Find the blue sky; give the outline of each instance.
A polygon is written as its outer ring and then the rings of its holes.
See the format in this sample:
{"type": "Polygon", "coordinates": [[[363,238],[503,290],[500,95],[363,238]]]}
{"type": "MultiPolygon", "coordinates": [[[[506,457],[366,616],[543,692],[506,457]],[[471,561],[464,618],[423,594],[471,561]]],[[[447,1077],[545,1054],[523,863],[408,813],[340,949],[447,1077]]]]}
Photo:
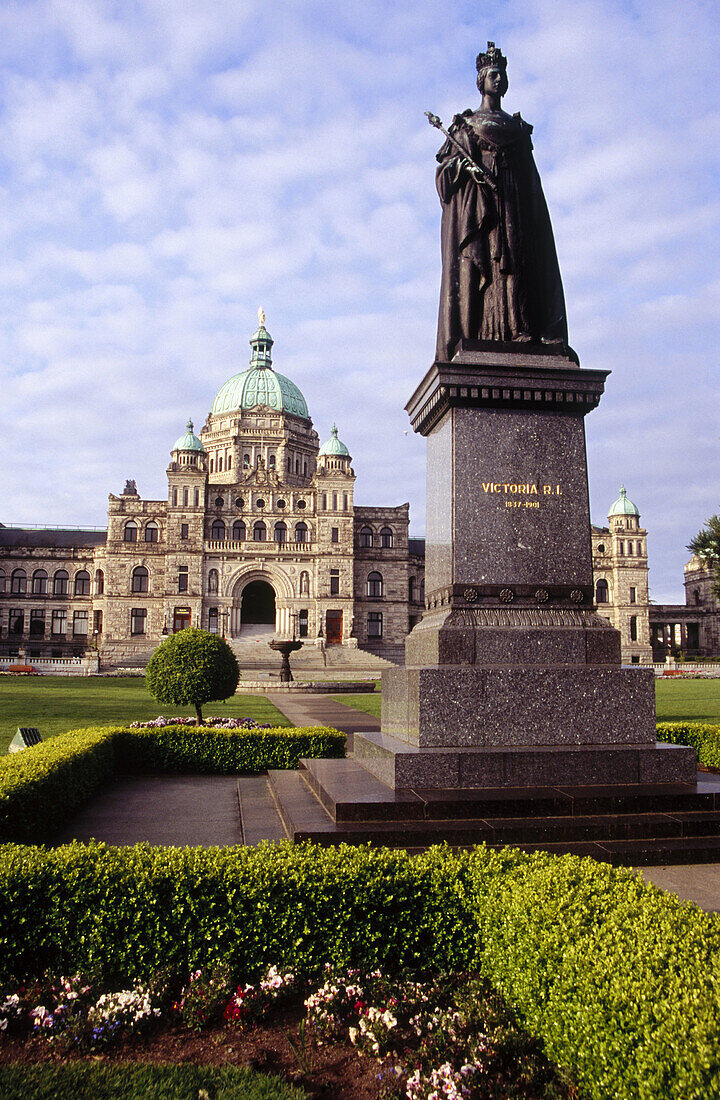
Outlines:
{"type": "Polygon", "coordinates": [[[718,353],[720,289],[720,10],[717,2],[578,0],[394,0],[272,0],[122,0],[28,0],[0,4],[0,350],[6,460],[1,521],[104,525],[107,495],[133,476],[143,496],[163,498],[170,447],[190,415],[199,429],[222,382],[246,366],[258,305],[265,308],[277,368],[301,387],[322,440],[335,419],[355,461],[358,503],[411,503],[412,530],[424,531],[424,442],[409,430],[404,405],[434,355],[439,279],[439,203],[433,182],[437,136],[422,114],[430,108],[444,119],[476,102],[474,55],[493,38],[508,56],[510,87],[504,105],[533,123],[537,159],[553,222],[567,300],[570,338],[583,366],[612,370],[601,406],[586,419],[593,521],[601,524],[623,481],[649,529],[652,598],[680,601],[685,545],[709,515],[719,510],[718,353]]]}

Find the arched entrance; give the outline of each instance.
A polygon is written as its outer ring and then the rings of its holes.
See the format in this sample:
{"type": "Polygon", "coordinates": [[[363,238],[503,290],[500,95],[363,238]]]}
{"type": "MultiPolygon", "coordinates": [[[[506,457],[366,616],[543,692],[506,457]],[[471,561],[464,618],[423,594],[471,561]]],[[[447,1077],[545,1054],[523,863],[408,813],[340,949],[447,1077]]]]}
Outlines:
{"type": "Polygon", "coordinates": [[[274,628],[276,620],[276,602],[275,591],[271,585],[265,581],[255,580],[247,584],[242,591],[241,624],[243,628],[253,625],[270,625],[274,628]]]}

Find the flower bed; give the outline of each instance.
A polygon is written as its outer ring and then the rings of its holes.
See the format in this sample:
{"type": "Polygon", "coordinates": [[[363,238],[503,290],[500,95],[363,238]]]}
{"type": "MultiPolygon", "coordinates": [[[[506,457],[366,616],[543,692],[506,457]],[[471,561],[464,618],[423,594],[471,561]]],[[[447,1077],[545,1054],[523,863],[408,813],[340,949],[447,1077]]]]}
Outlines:
{"type": "Polygon", "coordinates": [[[148,728],[108,727],[73,731],[16,754],[0,758],[0,841],[49,842],[60,825],[92,796],[103,783],[111,782],[119,771],[194,772],[213,774],[259,773],[267,769],[296,768],[300,759],[308,757],[344,757],[346,735],[325,727],[289,728],[269,728],[256,725],[231,726],[209,727],[179,724],[163,719],[165,725],[148,728]]]}
{"type": "Polygon", "coordinates": [[[311,1088],[328,1086],[322,1066],[325,1053],[336,1046],[344,1050],[348,1069],[338,1097],[367,1096],[368,1077],[374,1086],[371,1096],[427,1100],[432,1097],[551,1096],[557,1100],[577,1094],[544,1056],[537,1042],[524,1033],[500,998],[479,975],[443,974],[393,979],[376,970],[367,976],[354,969],[337,972],[327,965],[319,982],[309,983],[271,966],[257,982],[242,981],[235,987],[227,968],[194,971],[177,997],[170,986],[156,980],[153,987],[102,993],[78,976],[21,987],[0,1002],[0,1027],[13,1045],[12,1053],[32,1048],[36,1057],[80,1055],[101,1051],[106,1059],[115,1050],[133,1048],[147,1057],[166,1035],[210,1034],[215,1045],[235,1039],[248,1041],[280,1032],[290,1050],[284,1069],[311,1088]]]}

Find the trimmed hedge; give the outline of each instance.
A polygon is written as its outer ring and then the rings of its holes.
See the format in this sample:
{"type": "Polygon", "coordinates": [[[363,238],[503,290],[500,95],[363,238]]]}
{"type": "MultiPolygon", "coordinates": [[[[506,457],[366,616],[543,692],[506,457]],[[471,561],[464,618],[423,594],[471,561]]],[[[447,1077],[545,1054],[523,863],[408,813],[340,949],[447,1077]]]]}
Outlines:
{"type": "Polygon", "coordinates": [[[256,975],[271,963],[315,974],[325,962],[396,972],[404,968],[478,969],[499,989],[527,1029],[543,1039],[549,1058],[572,1071],[582,1091],[595,1100],[655,1100],[659,1097],[692,1100],[720,1097],[720,919],[646,884],[634,872],[570,856],[479,849],[455,854],[441,847],[411,858],[406,852],[346,846],[331,849],[287,844],[254,848],[196,849],[111,848],[105,845],[73,845],[49,851],[10,845],[0,849],[0,971],[5,981],[47,969],[96,972],[107,982],[147,980],[155,969],[169,967],[180,973],[223,960],[239,975],[256,975]]]}
{"type": "Polygon", "coordinates": [[[39,843],[50,841],[62,822],[89,799],[102,784],[111,782],[119,771],[178,771],[217,774],[255,773],[270,769],[293,769],[303,757],[344,757],[346,737],[341,731],[323,727],[225,730],[190,726],[170,726],[157,729],[132,730],[120,726],[73,731],[16,754],[0,758],[0,841],[39,843]]]}
{"type": "Polygon", "coordinates": [[[697,722],[663,722],[657,724],[657,734],[658,740],[674,744],[691,746],[697,750],[698,762],[701,766],[715,768],[720,767],[720,725],[697,722]]]}

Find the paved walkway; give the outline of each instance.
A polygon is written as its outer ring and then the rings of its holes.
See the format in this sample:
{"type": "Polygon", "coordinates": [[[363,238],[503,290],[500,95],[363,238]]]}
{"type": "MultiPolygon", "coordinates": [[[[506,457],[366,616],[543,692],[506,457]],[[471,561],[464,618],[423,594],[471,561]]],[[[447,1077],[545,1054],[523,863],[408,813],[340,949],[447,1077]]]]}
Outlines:
{"type": "Polygon", "coordinates": [[[347,734],[347,753],[352,752],[355,732],[380,731],[380,719],[336,701],[332,697],[323,695],[297,695],[268,693],[266,698],[282,711],[293,726],[327,726],[336,728],[347,734]]]}
{"type": "Polygon", "coordinates": [[[85,842],[94,839],[116,845],[131,845],[141,841],[164,846],[197,846],[234,845],[242,843],[237,796],[237,776],[182,775],[178,776],[126,776],[97,793],[87,805],[65,823],[55,840],[56,845],[76,839],[85,842]]]}

